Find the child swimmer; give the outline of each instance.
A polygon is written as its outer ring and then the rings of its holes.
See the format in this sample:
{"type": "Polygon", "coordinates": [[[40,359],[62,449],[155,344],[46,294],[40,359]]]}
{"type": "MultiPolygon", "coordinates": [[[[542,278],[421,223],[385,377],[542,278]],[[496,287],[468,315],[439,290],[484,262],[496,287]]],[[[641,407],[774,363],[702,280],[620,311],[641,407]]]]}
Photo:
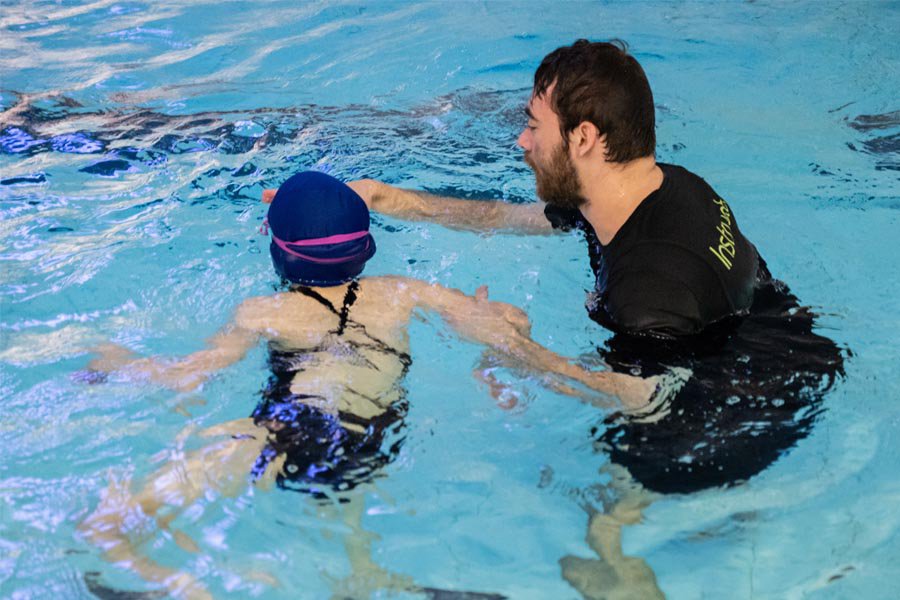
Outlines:
{"type": "MultiPolygon", "coordinates": [[[[210,340],[208,348],[179,359],[131,358],[114,346],[104,346],[89,368],[99,372],[119,371],[122,376],[155,382],[179,390],[193,390],[216,372],[240,360],[262,340],[267,340],[272,376],[253,415],[206,429],[198,435],[218,440],[154,472],[138,493],[113,485],[96,511],[81,524],[80,530],[114,562],[124,562],[146,580],[164,585],[172,595],[208,598],[205,587],[191,575],[152,562],[128,533],[129,516],[137,509],[163,527],[210,491],[227,497],[241,493],[249,482],[300,490],[321,498],[339,496],[346,502],[346,492],[367,481],[395,455],[399,443],[384,451],[381,443],[388,432],[399,430],[407,408],[402,380],[412,362],[407,326],[417,310],[436,313],[461,337],[484,345],[512,367],[543,373],[558,380],[553,388],[610,407],[614,398],[627,408],[639,409],[647,403],[658,381],[607,372],[589,372],[531,340],[528,315],[512,305],[488,300],[483,290],[471,297],[453,289],[401,276],[361,277],[365,264],[376,252],[366,205],[352,189],[326,174],[307,172],[292,176],[278,190],[269,208],[266,224],[271,233],[270,253],[276,273],[292,284],[289,291],[242,301],[232,321],[210,340]],[[584,386],[602,394],[589,396],[571,386],[584,386]]],[[[373,563],[367,551],[351,540],[347,548],[354,574],[351,593],[383,587],[413,591],[420,589],[405,577],[389,574],[373,563]]],[[[180,546],[195,549],[193,541],[175,533],[180,546]]],[[[359,532],[359,507],[346,509],[356,516],[351,527],[359,532]]]]}

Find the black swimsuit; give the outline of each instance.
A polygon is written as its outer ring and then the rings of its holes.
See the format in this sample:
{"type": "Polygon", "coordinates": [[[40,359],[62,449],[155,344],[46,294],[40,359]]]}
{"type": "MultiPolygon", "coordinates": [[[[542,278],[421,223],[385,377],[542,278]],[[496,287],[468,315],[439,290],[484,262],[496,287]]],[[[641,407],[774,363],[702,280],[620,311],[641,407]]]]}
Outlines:
{"type": "MultiPolygon", "coordinates": [[[[377,470],[395,457],[403,441],[401,435],[384,451],[380,448],[387,433],[399,435],[408,406],[403,396],[378,415],[368,419],[341,410],[337,415],[325,412],[304,402],[310,398],[325,399],[319,396],[292,393],[290,388],[295,375],[302,370],[311,355],[328,350],[325,345],[303,350],[284,351],[269,343],[269,363],[272,373],[267,386],[262,392],[262,400],[252,414],[255,423],[270,430],[268,443],[254,464],[252,472],[254,478],[260,477],[274,458],[282,453],[286,456],[283,470],[275,477],[279,487],[310,493],[317,497],[325,497],[324,490],[345,491],[373,478],[377,470]],[[362,431],[348,429],[345,424],[358,426],[362,431]]],[[[297,288],[299,292],[321,303],[340,318],[339,326],[330,333],[341,336],[349,329],[360,331],[368,340],[364,342],[349,341],[348,345],[354,350],[368,349],[394,356],[403,366],[402,379],[411,363],[410,356],[369,334],[364,325],[349,318],[349,311],[357,296],[358,282],[354,281],[348,288],[340,312],[329,301],[310,288],[297,288]]],[[[352,392],[380,406],[379,401],[348,388],[352,392]]],[[[360,357],[373,369],[379,368],[360,353],[360,357]]]]}

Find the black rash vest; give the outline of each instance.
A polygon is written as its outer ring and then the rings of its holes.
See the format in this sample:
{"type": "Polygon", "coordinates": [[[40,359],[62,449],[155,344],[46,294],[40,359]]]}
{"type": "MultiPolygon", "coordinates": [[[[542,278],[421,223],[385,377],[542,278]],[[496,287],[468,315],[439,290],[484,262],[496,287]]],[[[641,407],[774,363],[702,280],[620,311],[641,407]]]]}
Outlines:
{"type": "Polygon", "coordinates": [[[801,305],[785,284],[773,278],[752,244],[740,232],[727,204],[699,177],[680,167],[660,164],[665,177],[660,188],[644,199],[607,247],[600,244],[592,227],[579,212],[547,207],[547,217],[556,228],[579,228],[586,233],[597,289],[588,305],[592,318],[617,333],[596,349],[612,371],[644,377],[669,373],[676,367],[691,375],[674,393],[662,391],[648,413],[616,412],[605,416],[592,431],[597,449],[608,453],[611,461],[624,467],[644,488],[659,493],[688,493],[712,487],[735,485],[758,474],[806,437],[825,408],[825,396],[844,375],[844,353],[832,340],[816,333],[815,313],[801,305]]]}
{"type": "Polygon", "coordinates": [[[676,338],[697,334],[718,322],[747,314],[753,301],[760,261],[756,249],[741,233],[727,203],[700,177],[679,166],[659,163],[665,177],[660,188],[645,197],[607,246],[601,244],[592,227],[578,210],[568,210],[548,205],[544,212],[553,227],[565,230],[577,228],[586,233],[592,268],[596,277],[596,294],[588,307],[594,320],[615,332],[666,338],[676,338]]]}

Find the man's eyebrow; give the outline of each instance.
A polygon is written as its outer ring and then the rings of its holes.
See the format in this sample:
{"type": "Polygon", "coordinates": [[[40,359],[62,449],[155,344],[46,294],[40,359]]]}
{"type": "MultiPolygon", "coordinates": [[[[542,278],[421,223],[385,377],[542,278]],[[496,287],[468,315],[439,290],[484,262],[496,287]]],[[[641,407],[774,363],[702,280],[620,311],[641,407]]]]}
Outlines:
{"type": "Polygon", "coordinates": [[[529,119],[537,121],[529,105],[524,106],[524,112],[527,116],[529,119]]]}

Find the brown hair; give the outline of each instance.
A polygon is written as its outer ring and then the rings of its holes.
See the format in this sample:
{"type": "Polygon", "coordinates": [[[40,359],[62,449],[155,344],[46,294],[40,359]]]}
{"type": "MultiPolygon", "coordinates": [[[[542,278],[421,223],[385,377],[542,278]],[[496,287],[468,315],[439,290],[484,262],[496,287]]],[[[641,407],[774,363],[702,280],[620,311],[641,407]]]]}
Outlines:
{"type": "Polygon", "coordinates": [[[579,38],[573,45],[558,48],[545,57],[535,73],[533,94],[540,97],[555,83],[550,105],[559,117],[564,143],[568,144],[568,134],[584,121],[594,124],[602,135],[606,135],[607,161],[624,162],[655,154],[655,114],[652,93],[644,71],[636,59],[627,52],[627,46],[623,41],[593,42],[579,38]]]}

